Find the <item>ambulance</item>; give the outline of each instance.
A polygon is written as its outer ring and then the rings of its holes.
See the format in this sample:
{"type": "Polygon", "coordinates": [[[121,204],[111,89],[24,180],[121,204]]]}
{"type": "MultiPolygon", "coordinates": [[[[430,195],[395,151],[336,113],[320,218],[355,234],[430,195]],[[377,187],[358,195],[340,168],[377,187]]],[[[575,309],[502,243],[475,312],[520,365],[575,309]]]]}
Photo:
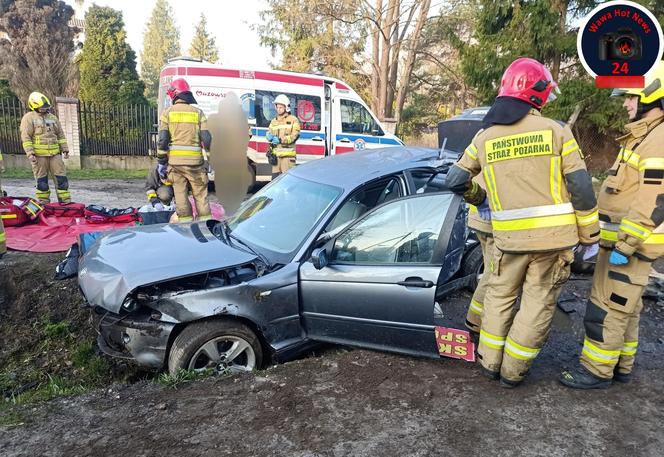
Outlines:
{"type": "Polygon", "coordinates": [[[344,82],[328,76],[270,70],[260,71],[231,69],[189,58],[178,58],[170,61],[160,72],[159,113],[172,103],[165,92],[173,79],[183,78],[189,83],[199,106],[208,116],[216,111],[220,100],[232,91],[237,95],[248,118],[252,133],[247,152],[249,167],[255,181],[270,181],[271,169],[266,158],[268,143],[265,136],[270,122],[276,115],[273,101],[278,94],[285,94],[290,99],[291,113],[299,119],[301,131],[296,147],[298,164],[332,155],[374,148],[402,146],[403,142],[385,129],[357,93],[344,82]]]}

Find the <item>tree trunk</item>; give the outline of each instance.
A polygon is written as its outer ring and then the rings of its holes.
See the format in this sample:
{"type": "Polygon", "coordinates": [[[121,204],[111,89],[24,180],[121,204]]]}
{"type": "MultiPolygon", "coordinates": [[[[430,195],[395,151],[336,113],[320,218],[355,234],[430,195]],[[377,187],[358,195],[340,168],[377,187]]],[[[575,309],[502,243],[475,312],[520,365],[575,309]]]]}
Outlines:
{"type": "Polygon", "coordinates": [[[372,64],[371,87],[371,93],[372,97],[370,105],[373,112],[378,114],[380,79],[380,39],[381,35],[379,26],[382,22],[382,0],[376,0],[376,5],[375,14],[376,22],[373,26],[372,39],[372,64]]]}
{"type": "Polygon", "coordinates": [[[395,24],[395,17],[397,17],[396,6],[397,0],[388,0],[388,5],[384,19],[381,25],[382,30],[381,43],[380,74],[379,108],[377,115],[381,121],[385,119],[387,110],[386,108],[388,95],[390,60],[390,54],[392,31],[395,24]]]}

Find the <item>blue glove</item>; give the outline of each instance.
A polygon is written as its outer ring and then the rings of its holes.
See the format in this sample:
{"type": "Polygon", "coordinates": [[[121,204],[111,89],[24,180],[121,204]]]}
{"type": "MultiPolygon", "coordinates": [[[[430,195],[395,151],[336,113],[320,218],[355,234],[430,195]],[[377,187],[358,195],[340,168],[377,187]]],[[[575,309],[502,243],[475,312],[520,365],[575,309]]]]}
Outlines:
{"type": "Polygon", "coordinates": [[[272,141],[275,136],[272,134],[268,132],[267,134],[266,132],[266,138],[268,142],[272,142],[272,141]]]}
{"type": "Polygon", "coordinates": [[[273,136],[271,140],[269,141],[273,144],[276,145],[280,144],[280,140],[278,136],[273,136]]]}
{"type": "Polygon", "coordinates": [[[158,173],[161,178],[166,178],[167,176],[167,164],[160,164],[162,163],[158,164],[157,169],[158,173]]]}
{"type": "Polygon", "coordinates": [[[610,255],[609,262],[612,265],[627,265],[629,260],[628,257],[619,252],[615,250],[613,250],[610,255]]]}
{"type": "Polygon", "coordinates": [[[486,221],[490,221],[491,219],[491,212],[488,201],[485,197],[485,200],[477,207],[478,213],[481,218],[486,221]]]}
{"type": "Polygon", "coordinates": [[[160,202],[153,205],[154,209],[158,211],[165,211],[165,206],[160,202]]]}

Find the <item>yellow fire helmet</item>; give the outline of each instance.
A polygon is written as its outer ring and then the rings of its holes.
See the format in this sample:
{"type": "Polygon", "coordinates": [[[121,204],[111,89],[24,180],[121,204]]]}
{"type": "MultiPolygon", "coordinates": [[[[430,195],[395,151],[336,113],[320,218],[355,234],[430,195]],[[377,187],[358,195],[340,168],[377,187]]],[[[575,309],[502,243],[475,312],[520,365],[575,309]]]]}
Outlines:
{"type": "Polygon", "coordinates": [[[617,88],[612,91],[611,96],[619,96],[630,95],[639,96],[639,102],[645,105],[653,103],[660,99],[664,98],[664,62],[660,61],[654,71],[645,77],[645,86],[643,89],[635,88],[617,88]]]}
{"type": "Polygon", "coordinates": [[[50,108],[51,106],[49,99],[43,94],[39,92],[32,92],[28,98],[28,105],[31,110],[36,110],[42,108],[50,108]]]}

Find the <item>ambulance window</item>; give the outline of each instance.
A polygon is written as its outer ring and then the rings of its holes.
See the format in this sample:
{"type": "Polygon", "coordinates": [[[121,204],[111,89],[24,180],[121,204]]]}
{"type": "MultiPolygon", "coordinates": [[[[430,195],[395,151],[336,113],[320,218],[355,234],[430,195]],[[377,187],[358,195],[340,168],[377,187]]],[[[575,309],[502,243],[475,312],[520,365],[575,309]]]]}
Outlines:
{"type": "Polygon", "coordinates": [[[265,128],[269,127],[270,122],[276,115],[276,111],[274,107],[274,100],[278,95],[283,93],[289,98],[291,107],[291,113],[299,119],[301,130],[312,131],[321,131],[321,98],[316,96],[270,91],[263,91],[257,90],[255,93],[255,105],[256,126],[265,128]]]}
{"type": "Polygon", "coordinates": [[[341,99],[341,114],[342,132],[347,133],[364,134],[380,136],[384,135],[383,131],[374,119],[370,112],[360,103],[351,100],[341,99]]]}

